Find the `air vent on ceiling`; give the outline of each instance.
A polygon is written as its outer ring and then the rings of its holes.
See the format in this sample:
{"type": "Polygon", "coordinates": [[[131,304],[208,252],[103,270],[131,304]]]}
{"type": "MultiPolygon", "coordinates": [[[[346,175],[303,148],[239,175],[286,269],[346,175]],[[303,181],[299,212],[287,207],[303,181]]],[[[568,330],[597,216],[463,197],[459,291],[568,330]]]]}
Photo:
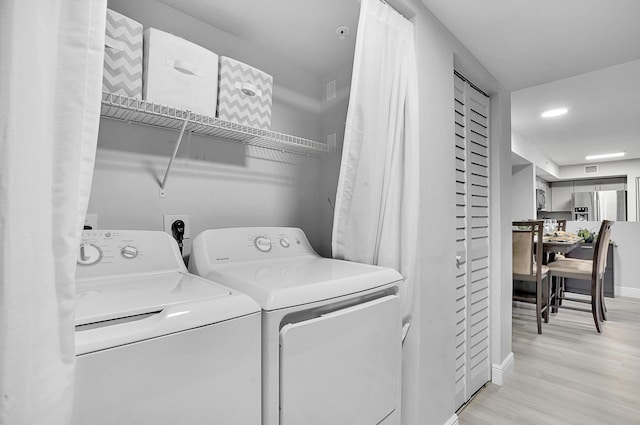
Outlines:
{"type": "Polygon", "coordinates": [[[586,174],[598,173],[598,166],[596,165],[588,165],[584,167],[585,173],[586,174]]]}

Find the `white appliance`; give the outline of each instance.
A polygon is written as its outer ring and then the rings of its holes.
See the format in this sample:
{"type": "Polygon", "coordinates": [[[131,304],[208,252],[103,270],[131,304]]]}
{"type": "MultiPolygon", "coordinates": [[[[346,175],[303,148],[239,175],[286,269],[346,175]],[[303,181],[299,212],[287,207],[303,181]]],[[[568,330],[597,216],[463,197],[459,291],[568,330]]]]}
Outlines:
{"type": "Polygon", "coordinates": [[[76,278],[76,383],[72,421],[73,425],[137,424],[216,424],[259,425],[261,421],[261,395],[260,308],[250,297],[188,273],[180,255],[175,241],[166,233],[157,231],[84,231],[79,251],[76,278]]]}
{"type": "Polygon", "coordinates": [[[401,334],[402,328],[398,286],[403,277],[393,269],[324,258],[315,253],[303,232],[296,228],[259,228],[237,228],[208,230],[194,237],[190,262],[190,271],[250,295],[262,308],[263,425],[395,425],[400,423],[401,334]]]}

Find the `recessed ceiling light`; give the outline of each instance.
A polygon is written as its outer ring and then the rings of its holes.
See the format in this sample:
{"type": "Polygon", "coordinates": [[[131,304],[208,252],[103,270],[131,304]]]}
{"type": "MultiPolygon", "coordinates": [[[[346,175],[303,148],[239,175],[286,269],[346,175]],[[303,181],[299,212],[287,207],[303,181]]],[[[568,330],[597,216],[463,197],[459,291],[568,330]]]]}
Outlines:
{"type": "Polygon", "coordinates": [[[586,160],[590,160],[603,159],[612,158],[623,157],[625,154],[625,152],[619,152],[615,153],[603,154],[593,155],[589,155],[585,157],[586,160]]]}
{"type": "Polygon", "coordinates": [[[541,114],[541,117],[546,118],[554,117],[566,114],[569,110],[566,108],[559,108],[557,109],[547,110],[541,114]]]}

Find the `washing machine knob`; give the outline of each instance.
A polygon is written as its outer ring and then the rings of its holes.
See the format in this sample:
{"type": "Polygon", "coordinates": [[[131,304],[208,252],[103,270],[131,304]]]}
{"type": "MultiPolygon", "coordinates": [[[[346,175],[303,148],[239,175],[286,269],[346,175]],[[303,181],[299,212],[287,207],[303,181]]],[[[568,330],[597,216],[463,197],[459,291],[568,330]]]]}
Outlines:
{"type": "Polygon", "coordinates": [[[290,246],[290,242],[289,241],[286,237],[282,237],[280,240],[280,245],[285,248],[288,248],[290,246]]]}
{"type": "Polygon", "coordinates": [[[136,247],[132,246],[128,245],[130,246],[126,246],[121,249],[121,256],[127,259],[133,259],[137,257],[138,255],[138,250],[136,247]]]}
{"type": "Polygon", "coordinates": [[[92,265],[97,263],[101,260],[102,254],[101,250],[96,246],[90,243],[82,243],[79,248],[79,253],[77,263],[81,265],[92,265]]]}

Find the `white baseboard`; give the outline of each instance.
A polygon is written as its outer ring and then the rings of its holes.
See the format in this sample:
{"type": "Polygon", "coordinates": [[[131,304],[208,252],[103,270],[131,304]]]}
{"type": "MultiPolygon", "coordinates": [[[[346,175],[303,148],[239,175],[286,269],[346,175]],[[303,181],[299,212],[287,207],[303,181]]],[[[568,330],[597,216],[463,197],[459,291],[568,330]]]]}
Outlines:
{"type": "Polygon", "coordinates": [[[444,425],[458,425],[458,416],[454,413],[445,423],[444,425]]]}
{"type": "Polygon", "coordinates": [[[492,382],[497,385],[502,385],[506,381],[513,371],[514,367],[514,356],[511,351],[504,361],[500,365],[496,364],[492,364],[492,382]]]}
{"type": "Polygon", "coordinates": [[[640,298],[640,289],[636,288],[624,287],[617,287],[616,290],[616,296],[628,297],[633,298],[640,298]]]}

